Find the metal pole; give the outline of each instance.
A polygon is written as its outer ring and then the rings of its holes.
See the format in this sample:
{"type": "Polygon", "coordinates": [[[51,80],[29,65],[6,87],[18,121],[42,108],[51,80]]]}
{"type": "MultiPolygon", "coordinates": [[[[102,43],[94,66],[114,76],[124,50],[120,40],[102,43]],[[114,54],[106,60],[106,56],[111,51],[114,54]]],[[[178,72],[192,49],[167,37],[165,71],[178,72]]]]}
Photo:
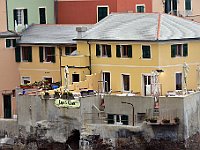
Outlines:
{"type": "Polygon", "coordinates": [[[132,113],[133,125],[134,127],[134,108],[133,104],[128,102],[123,102],[123,101],[120,103],[128,104],[132,106],[132,113]]]}

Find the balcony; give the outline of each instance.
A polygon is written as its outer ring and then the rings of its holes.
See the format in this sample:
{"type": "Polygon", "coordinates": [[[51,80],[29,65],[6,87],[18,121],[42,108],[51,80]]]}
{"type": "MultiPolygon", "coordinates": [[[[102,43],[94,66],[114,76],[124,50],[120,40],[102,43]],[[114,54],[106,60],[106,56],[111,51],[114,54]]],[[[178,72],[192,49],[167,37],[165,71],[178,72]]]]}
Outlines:
{"type": "Polygon", "coordinates": [[[70,66],[83,67],[89,66],[89,57],[84,55],[78,55],[76,56],[62,56],[61,59],[61,66],[66,66],[66,65],[70,66]]]}

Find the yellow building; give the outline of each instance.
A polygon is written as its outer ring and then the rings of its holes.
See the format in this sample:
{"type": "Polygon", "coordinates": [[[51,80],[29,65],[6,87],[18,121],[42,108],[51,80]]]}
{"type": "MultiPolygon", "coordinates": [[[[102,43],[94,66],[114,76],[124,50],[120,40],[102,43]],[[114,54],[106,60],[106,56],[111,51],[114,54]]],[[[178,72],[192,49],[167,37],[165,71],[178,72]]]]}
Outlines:
{"type": "Polygon", "coordinates": [[[200,24],[174,16],[156,13],[143,14],[125,13],[118,13],[110,15],[85,32],[82,36],[75,39],[77,42],[77,48],[80,54],[91,57],[89,64],[91,64],[91,74],[97,74],[98,78],[98,85],[103,81],[103,87],[104,91],[120,92],[138,92],[142,95],[152,95],[152,71],[156,70],[159,72],[160,94],[163,95],[170,91],[181,91],[183,86],[182,80],[183,76],[183,66],[184,62],[187,63],[190,69],[187,76],[187,89],[196,90],[197,88],[197,69],[200,62],[199,48],[200,46],[200,24]]]}
{"type": "Polygon", "coordinates": [[[77,37],[76,27],[79,25],[32,25],[26,30],[22,32],[21,39],[17,41],[18,46],[16,48],[15,52],[16,60],[19,64],[19,69],[21,81],[21,84],[33,83],[36,81],[47,80],[50,82],[58,82],[62,81],[64,84],[64,70],[65,66],[68,66],[70,71],[70,78],[73,78],[70,82],[78,82],[85,79],[85,75],[90,73],[87,65],[88,61],[88,57],[83,55],[79,56],[76,46],[76,42],[71,39],[77,37]],[[81,61],[77,61],[76,62],[77,58],[81,58],[81,61]],[[75,67],[77,69],[74,71],[75,67]],[[81,76],[78,75],[81,74],[81,76]]]}

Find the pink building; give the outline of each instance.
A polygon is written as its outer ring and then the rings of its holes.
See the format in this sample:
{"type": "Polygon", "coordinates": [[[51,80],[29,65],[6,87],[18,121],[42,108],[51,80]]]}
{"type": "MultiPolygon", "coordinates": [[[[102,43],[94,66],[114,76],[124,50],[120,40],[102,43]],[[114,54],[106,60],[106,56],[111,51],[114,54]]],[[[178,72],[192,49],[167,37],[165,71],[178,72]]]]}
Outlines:
{"type": "Polygon", "coordinates": [[[16,86],[19,85],[19,79],[18,66],[16,62],[15,61],[15,51],[14,47],[16,42],[16,38],[19,36],[17,34],[13,32],[7,31],[6,7],[6,0],[0,0],[0,21],[1,19],[0,28],[0,77],[0,117],[3,118],[13,118],[14,115],[16,115],[16,105],[15,94],[14,96],[16,86]]]}
{"type": "Polygon", "coordinates": [[[93,24],[99,21],[105,17],[109,14],[115,12],[136,12],[140,13],[145,12],[152,12],[152,0],[57,0],[55,3],[55,8],[57,13],[56,18],[57,16],[57,23],[60,24],[93,24]]]}

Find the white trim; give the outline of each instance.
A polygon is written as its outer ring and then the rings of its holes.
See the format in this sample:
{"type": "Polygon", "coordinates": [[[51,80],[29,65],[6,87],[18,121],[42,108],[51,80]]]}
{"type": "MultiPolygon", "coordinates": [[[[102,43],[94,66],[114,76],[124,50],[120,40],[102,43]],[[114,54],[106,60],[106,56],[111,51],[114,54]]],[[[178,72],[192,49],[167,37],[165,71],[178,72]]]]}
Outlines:
{"type": "MultiPolygon", "coordinates": [[[[103,74],[105,73],[109,73],[110,75],[110,87],[109,87],[111,91],[112,87],[111,89],[112,85],[111,87],[112,83],[111,85],[112,79],[111,78],[112,76],[110,71],[102,71],[102,78],[101,76],[103,82],[103,74]]],[[[104,87],[103,86],[103,88],[104,88],[104,87]]],[[[104,91],[104,90],[103,89],[103,91],[104,91]]]]}
{"type": "Polygon", "coordinates": [[[145,4],[136,4],[136,8],[134,9],[136,9],[136,13],[145,13],[146,11],[146,9],[145,4]],[[144,8],[144,12],[137,12],[137,7],[139,6],[143,6],[144,8]]]}
{"type": "Polygon", "coordinates": [[[16,38],[5,38],[5,47],[6,49],[10,49],[15,48],[13,45],[13,40],[16,40],[16,38]],[[6,41],[7,39],[11,40],[11,46],[10,47],[6,47],[6,41]]]}
{"type": "Polygon", "coordinates": [[[21,76],[21,80],[21,84],[24,84],[22,81],[25,81],[22,79],[23,77],[26,78],[30,78],[30,84],[31,82],[31,76],[21,76]]]}
{"type": "Polygon", "coordinates": [[[191,2],[191,10],[186,10],[186,4],[185,6],[186,0],[184,0],[184,11],[192,11],[193,7],[192,8],[193,4],[192,6],[192,0],[190,0],[191,2]]]}
{"type": "Polygon", "coordinates": [[[107,7],[107,16],[110,14],[109,7],[108,5],[97,5],[96,18],[97,16],[96,21],[96,22],[100,22],[98,20],[98,8],[101,7],[107,7]]]}
{"type": "Polygon", "coordinates": [[[152,53],[152,48],[151,44],[141,44],[141,59],[144,60],[152,60],[152,56],[153,58],[152,53]],[[143,51],[142,46],[150,46],[150,53],[151,57],[149,58],[143,58],[143,51]]]}
{"type": "MultiPolygon", "coordinates": [[[[175,85],[174,83],[175,88],[174,86],[175,91],[183,91],[181,90],[176,90],[176,75],[177,73],[181,73],[183,77],[183,73],[180,71],[178,71],[174,73],[174,78],[175,80],[174,81],[175,85]]],[[[183,84],[182,81],[182,77],[181,80],[181,84],[183,84]]],[[[181,87],[182,89],[182,86],[181,87]]]]}
{"type": "Polygon", "coordinates": [[[130,73],[122,73],[120,74],[121,78],[121,88],[123,92],[130,92],[131,90],[131,77],[130,73]],[[123,75],[129,75],[129,91],[125,91],[124,89],[123,80],[123,75]]]}
{"type": "Polygon", "coordinates": [[[52,80],[52,84],[54,81],[52,76],[43,76],[44,77],[42,77],[44,81],[45,79],[46,78],[51,78],[52,80]]]}
{"type": "Polygon", "coordinates": [[[47,7],[45,6],[40,6],[42,7],[38,7],[38,24],[40,24],[40,10],[39,12],[40,8],[45,8],[45,17],[46,23],[44,24],[47,24],[47,7]]]}
{"type": "MultiPolygon", "coordinates": [[[[152,76],[151,73],[141,73],[142,77],[142,81],[141,79],[142,84],[141,89],[142,87],[142,95],[146,96],[145,95],[144,91],[145,89],[144,80],[144,76],[150,76],[151,77],[152,76]]],[[[149,85],[149,84],[148,83],[148,85],[149,85]]],[[[148,96],[148,95],[147,94],[147,96],[148,96]]]]}

